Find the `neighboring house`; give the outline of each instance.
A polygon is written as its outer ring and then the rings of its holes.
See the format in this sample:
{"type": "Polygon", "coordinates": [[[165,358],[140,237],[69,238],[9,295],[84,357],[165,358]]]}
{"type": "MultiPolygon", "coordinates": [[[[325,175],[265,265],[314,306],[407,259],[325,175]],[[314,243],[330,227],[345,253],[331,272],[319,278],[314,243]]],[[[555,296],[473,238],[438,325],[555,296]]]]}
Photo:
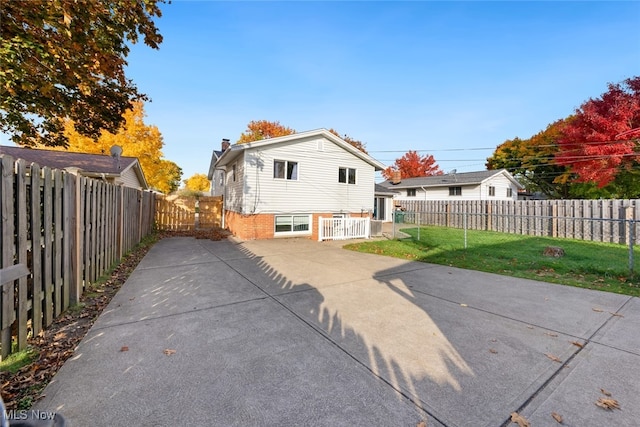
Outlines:
{"type": "Polygon", "coordinates": [[[399,194],[399,191],[391,190],[379,184],[375,184],[374,196],[374,210],[373,219],[388,222],[392,221],[392,214],[394,207],[393,197],[399,194]]]}
{"type": "Polygon", "coordinates": [[[112,183],[138,189],[149,189],[138,159],[134,157],[114,157],[107,155],[80,153],[18,147],[0,146],[0,155],[7,155],[17,159],[22,159],[29,163],[36,163],[40,166],[55,169],[65,170],[71,173],[77,173],[83,176],[99,179],[112,183]]]}
{"type": "Polygon", "coordinates": [[[496,170],[447,174],[435,176],[410,178],[396,178],[379,184],[385,188],[395,190],[399,193],[394,198],[399,201],[424,200],[518,200],[518,192],[524,187],[505,169],[496,170]]]}
{"type": "Polygon", "coordinates": [[[215,150],[213,151],[208,174],[208,178],[211,183],[210,188],[210,196],[222,196],[224,193],[224,182],[225,172],[224,168],[220,168],[216,169],[215,165],[217,161],[222,155],[230,146],[229,139],[222,139],[221,150],[215,150]]]}
{"type": "Polygon", "coordinates": [[[232,145],[218,157],[214,154],[209,174],[213,177],[218,170],[224,171],[224,224],[240,239],[258,239],[285,236],[306,236],[317,239],[319,217],[352,216],[370,216],[374,209],[375,172],[383,169],[384,165],[325,129],[319,129],[290,135],[247,143],[232,145]]]}

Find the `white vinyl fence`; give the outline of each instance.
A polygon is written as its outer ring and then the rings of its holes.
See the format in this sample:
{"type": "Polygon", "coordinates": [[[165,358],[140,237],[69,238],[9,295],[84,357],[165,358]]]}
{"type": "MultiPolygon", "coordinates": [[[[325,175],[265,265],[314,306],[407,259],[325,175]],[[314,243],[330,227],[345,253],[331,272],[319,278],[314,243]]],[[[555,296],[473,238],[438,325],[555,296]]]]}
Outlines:
{"type": "Polygon", "coordinates": [[[319,226],[318,241],[329,240],[341,240],[361,238],[370,238],[370,218],[366,217],[362,218],[358,217],[352,218],[325,218],[319,217],[319,226]]]}

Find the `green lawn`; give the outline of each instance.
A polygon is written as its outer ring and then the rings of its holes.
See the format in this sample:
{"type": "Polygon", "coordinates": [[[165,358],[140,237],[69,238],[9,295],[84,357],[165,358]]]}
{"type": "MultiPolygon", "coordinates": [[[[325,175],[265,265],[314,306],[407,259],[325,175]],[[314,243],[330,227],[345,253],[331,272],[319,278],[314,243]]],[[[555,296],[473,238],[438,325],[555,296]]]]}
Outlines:
{"type": "MultiPolygon", "coordinates": [[[[468,269],[606,291],[635,296],[640,296],[640,274],[629,274],[628,247],[622,245],[590,242],[575,240],[528,236],[473,230],[467,231],[467,248],[464,247],[464,230],[441,227],[420,227],[401,230],[413,237],[399,240],[389,240],[371,241],[345,245],[346,249],[468,269]],[[546,246],[558,246],[564,249],[566,256],[559,258],[547,257],[542,255],[546,246]]],[[[635,256],[640,258],[640,249],[635,256]]]]}

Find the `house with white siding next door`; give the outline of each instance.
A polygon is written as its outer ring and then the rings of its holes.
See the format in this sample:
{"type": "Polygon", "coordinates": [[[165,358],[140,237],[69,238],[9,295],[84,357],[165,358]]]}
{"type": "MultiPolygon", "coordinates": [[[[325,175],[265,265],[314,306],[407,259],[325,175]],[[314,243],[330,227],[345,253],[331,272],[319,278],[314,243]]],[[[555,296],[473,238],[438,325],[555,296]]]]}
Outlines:
{"type": "Polygon", "coordinates": [[[359,217],[370,216],[374,211],[375,172],[384,169],[384,165],[324,128],[285,136],[228,146],[221,154],[213,156],[209,174],[210,179],[217,180],[216,184],[223,183],[224,225],[240,239],[255,239],[279,237],[302,236],[317,238],[319,217],[359,217]]]}
{"type": "Polygon", "coordinates": [[[506,169],[496,170],[456,173],[425,177],[406,178],[398,177],[383,182],[379,185],[397,192],[393,199],[400,201],[431,200],[518,200],[518,191],[524,188],[506,169]]]}

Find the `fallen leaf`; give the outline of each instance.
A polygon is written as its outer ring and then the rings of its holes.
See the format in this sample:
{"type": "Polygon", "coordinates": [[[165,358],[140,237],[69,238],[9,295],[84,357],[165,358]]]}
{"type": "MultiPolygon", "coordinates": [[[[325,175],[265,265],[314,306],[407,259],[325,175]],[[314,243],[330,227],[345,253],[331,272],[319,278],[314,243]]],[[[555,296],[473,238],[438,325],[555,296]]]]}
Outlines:
{"type": "Polygon", "coordinates": [[[595,404],[600,407],[607,410],[620,409],[620,407],[617,401],[617,400],[609,398],[599,398],[597,402],[595,404]]]}
{"type": "Polygon", "coordinates": [[[603,395],[610,397],[612,394],[606,390],[601,388],[600,390],[603,395]]]}
{"type": "Polygon", "coordinates": [[[120,352],[125,352],[129,350],[128,346],[122,346],[120,350],[120,352]]]}
{"type": "Polygon", "coordinates": [[[176,353],[176,350],[172,349],[165,349],[164,352],[164,354],[168,356],[172,355],[176,353]]]}
{"type": "Polygon", "coordinates": [[[488,350],[490,351],[489,352],[493,354],[497,354],[498,352],[498,351],[492,348],[488,350]]]}
{"type": "Polygon", "coordinates": [[[591,309],[595,312],[603,312],[603,310],[598,308],[593,308],[591,309]]]}
{"type": "Polygon", "coordinates": [[[562,360],[555,356],[551,354],[547,353],[545,353],[545,356],[554,361],[560,363],[562,363],[562,360]]]}
{"type": "Polygon", "coordinates": [[[583,348],[584,346],[584,345],[576,341],[570,341],[570,343],[580,348],[583,348]]]}
{"type": "Polygon", "coordinates": [[[555,412],[552,412],[551,415],[554,419],[557,422],[561,424],[563,423],[563,417],[559,414],[555,412]]]}
{"type": "Polygon", "coordinates": [[[617,313],[611,312],[610,313],[611,315],[619,317],[625,317],[621,314],[616,312],[617,313]]]}
{"type": "Polygon", "coordinates": [[[497,342],[497,339],[492,339],[489,341],[493,342],[497,342]]]}
{"type": "Polygon", "coordinates": [[[527,325],[527,328],[529,329],[533,329],[535,328],[531,325],[527,325]]]}
{"type": "Polygon", "coordinates": [[[530,424],[527,419],[523,417],[516,412],[512,412],[514,413],[511,413],[511,423],[517,423],[519,427],[530,427],[530,424]]]}
{"type": "Polygon", "coordinates": [[[426,421],[420,421],[422,422],[418,423],[416,427],[427,427],[427,425],[426,421]]]}
{"type": "Polygon", "coordinates": [[[460,306],[463,307],[468,307],[468,305],[464,303],[461,303],[460,306]]]}
{"type": "Polygon", "coordinates": [[[545,332],[545,335],[547,335],[551,337],[558,337],[558,335],[554,333],[545,332]]]}

